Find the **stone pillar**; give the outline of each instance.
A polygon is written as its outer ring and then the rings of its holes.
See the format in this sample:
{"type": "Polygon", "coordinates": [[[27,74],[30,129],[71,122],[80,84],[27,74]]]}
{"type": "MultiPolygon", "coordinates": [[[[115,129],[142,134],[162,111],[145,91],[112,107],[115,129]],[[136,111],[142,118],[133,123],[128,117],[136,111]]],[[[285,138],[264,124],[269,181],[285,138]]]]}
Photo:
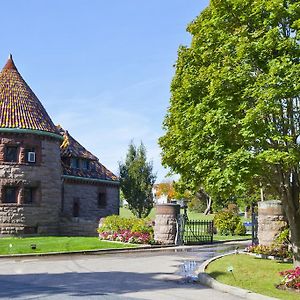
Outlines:
{"type": "Polygon", "coordinates": [[[180,205],[176,204],[163,204],[161,205],[156,205],[156,214],[154,230],[154,238],[156,242],[167,245],[175,244],[178,226],[178,221],[180,213],[180,205]]]}
{"type": "Polygon", "coordinates": [[[285,228],[286,228],[287,224],[286,220],[283,214],[283,209],[281,201],[277,200],[273,200],[269,201],[264,201],[258,202],[258,236],[259,244],[269,246],[273,243],[278,234],[285,228]]]}

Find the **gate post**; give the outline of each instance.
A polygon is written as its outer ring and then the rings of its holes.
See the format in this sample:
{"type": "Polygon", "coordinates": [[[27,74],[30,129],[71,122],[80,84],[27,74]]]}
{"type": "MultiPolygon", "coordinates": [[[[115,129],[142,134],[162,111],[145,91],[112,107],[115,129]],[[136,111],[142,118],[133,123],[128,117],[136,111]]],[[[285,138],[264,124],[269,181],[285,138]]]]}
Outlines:
{"type": "Polygon", "coordinates": [[[281,201],[277,200],[271,200],[269,201],[264,201],[258,202],[258,236],[259,244],[269,246],[273,243],[275,238],[280,233],[282,229],[286,228],[287,224],[286,220],[284,216],[283,207],[281,201]]]}
{"type": "Polygon", "coordinates": [[[170,245],[175,244],[178,239],[178,234],[180,234],[179,225],[180,205],[176,204],[162,204],[160,205],[156,205],[156,214],[154,230],[154,237],[155,241],[161,244],[170,245]]]}

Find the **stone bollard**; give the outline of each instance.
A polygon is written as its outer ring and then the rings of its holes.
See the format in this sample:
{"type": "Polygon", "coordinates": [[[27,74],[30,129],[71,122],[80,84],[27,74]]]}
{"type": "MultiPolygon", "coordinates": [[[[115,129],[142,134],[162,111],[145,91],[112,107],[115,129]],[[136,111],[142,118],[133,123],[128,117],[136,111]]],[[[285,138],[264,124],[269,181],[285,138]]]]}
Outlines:
{"type": "Polygon", "coordinates": [[[180,205],[176,204],[163,204],[159,205],[156,205],[156,214],[154,230],[154,237],[155,241],[161,244],[168,245],[175,244],[178,227],[178,221],[180,213],[180,205]]]}
{"type": "Polygon", "coordinates": [[[281,201],[277,200],[272,200],[268,201],[264,201],[258,202],[258,236],[259,244],[269,246],[273,243],[278,234],[287,226],[287,223],[283,213],[283,209],[281,201]]]}

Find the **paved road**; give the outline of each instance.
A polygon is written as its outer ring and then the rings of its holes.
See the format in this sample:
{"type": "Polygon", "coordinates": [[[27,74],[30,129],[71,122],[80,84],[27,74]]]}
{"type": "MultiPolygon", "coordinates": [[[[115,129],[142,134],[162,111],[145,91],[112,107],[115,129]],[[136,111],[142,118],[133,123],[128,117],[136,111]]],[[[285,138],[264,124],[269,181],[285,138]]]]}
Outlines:
{"type": "MultiPolygon", "coordinates": [[[[211,299],[234,300],[240,298],[213,290],[192,282],[195,268],[204,260],[217,254],[215,248],[193,248],[193,251],[186,252],[178,251],[131,253],[96,255],[82,255],[23,258],[10,258],[0,259],[0,299],[80,299],[139,299],[157,299],[161,300],[194,299],[211,299]]],[[[226,250],[221,247],[216,250],[220,251],[226,250]]]]}

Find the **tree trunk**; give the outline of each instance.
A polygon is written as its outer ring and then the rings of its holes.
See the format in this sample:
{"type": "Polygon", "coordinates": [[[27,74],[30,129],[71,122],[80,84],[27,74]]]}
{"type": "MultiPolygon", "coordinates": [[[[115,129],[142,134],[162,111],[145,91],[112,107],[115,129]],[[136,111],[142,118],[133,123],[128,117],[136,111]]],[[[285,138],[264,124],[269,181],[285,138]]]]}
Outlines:
{"type": "Polygon", "coordinates": [[[211,213],[212,198],[209,196],[207,196],[207,201],[206,201],[207,203],[207,207],[204,212],[204,215],[207,215],[211,213]]]}
{"type": "Polygon", "coordinates": [[[291,239],[292,248],[293,254],[293,259],[294,267],[299,266],[300,266],[300,217],[297,213],[298,216],[294,218],[294,222],[290,223],[291,239]]]}
{"type": "Polygon", "coordinates": [[[282,183],[281,187],[282,191],[282,201],[285,213],[289,224],[291,236],[291,240],[293,255],[293,262],[295,267],[300,265],[300,217],[299,194],[299,185],[298,176],[297,172],[295,172],[285,176],[282,174],[282,183]]]}

